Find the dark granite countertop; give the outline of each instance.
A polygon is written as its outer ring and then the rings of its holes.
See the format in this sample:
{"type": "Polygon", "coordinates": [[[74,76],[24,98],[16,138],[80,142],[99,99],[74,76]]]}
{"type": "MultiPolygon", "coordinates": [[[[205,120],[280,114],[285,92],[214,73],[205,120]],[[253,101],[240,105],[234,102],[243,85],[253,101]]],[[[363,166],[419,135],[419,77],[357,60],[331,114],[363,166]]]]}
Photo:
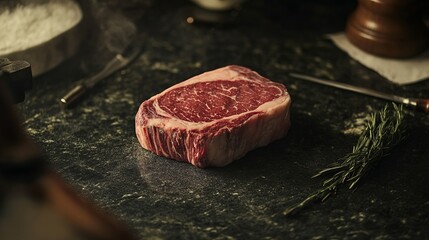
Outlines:
{"type": "Polygon", "coordinates": [[[300,72],[408,96],[429,97],[429,81],[403,86],[391,84],[376,73],[353,60],[323,36],[327,33],[341,31],[344,27],[346,17],[354,6],[353,2],[341,1],[248,1],[238,10],[230,14],[234,18],[232,24],[189,24],[185,21],[191,10],[192,3],[188,1],[155,1],[141,16],[127,8],[146,37],[143,54],[129,67],[103,81],[75,108],[62,112],[57,99],[68,90],[72,83],[94,69],[82,67],[82,56],[76,56],[52,71],[34,79],[34,88],[19,108],[25,119],[24,126],[48,155],[51,166],[80,192],[125,222],[139,238],[150,239],[429,239],[429,117],[421,113],[407,111],[407,138],[369,174],[355,192],[343,190],[324,203],[311,206],[292,218],[285,218],[281,213],[285,208],[304,198],[318,187],[319,180],[310,178],[314,173],[350,152],[357,138],[354,130],[367,115],[385,106],[385,101],[303,82],[289,77],[288,72],[300,72]],[[287,137],[249,153],[243,158],[224,168],[199,169],[190,165],[159,157],[141,148],[135,136],[134,127],[134,116],[141,102],[168,87],[199,73],[230,64],[246,66],[273,80],[286,85],[292,98],[291,118],[292,126],[287,137]]]}

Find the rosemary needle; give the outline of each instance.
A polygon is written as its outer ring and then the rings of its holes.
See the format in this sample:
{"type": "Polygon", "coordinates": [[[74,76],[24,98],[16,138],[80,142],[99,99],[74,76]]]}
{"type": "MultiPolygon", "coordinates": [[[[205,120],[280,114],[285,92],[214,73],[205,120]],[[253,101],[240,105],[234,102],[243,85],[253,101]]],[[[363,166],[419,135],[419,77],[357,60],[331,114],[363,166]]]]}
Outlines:
{"type": "Polygon", "coordinates": [[[312,194],[299,203],[291,206],[282,213],[287,216],[296,213],[310,204],[319,201],[324,201],[337,191],[338,187],[344,184],[350,189],[354,189],[359,181],[385,156],[388,155],[392,148],[402,140],[405,132],[403,121],[404,117],[403,109],[402,105],[392,104],[392,108],[387,105],[379,112],[372,114],[370,120],[366,123],[366,127],[358,139],[356,144],[353,148],[352,152],[342,158],[336,163],[320,171],[312,177],[328,176],[323,182],[322,186],[312,194]]]}

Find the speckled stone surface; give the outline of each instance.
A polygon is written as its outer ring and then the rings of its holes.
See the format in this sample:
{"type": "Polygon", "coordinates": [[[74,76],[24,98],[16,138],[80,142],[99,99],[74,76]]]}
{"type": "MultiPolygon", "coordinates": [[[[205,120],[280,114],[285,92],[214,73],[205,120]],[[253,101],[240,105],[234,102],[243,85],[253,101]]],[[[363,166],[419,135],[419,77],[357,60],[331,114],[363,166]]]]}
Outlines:
{"type": "Polygon", "coordinates": [[[71,59],[56,69],[34,80],[34,88],[19,108],[24,117],[24,126],[48,155],[51,166],[81,193],[125,222],[138,238],[145,239],[421,239],[429,239],[429,118],[425,114],[407,111],[408,138],[399,146],[366,178],[354,193],[344,189],[324,203],[313,205],[292,218],[286,218],[280,213],[287,207],[304,198],[319,186],[319,179],[309,178],[316,172],[349,152],[357,138],[356,131],[364,118],[385,105],[385,101],[316,85],[291,78],[288,72],[300,72],[413,97],[429,97],[429,81],[407,86],[397,86],[389,83],[377,74],[351,59],[325,38],[324,34],[342,30],[346,17],[354,4],[341,1],[264,1],[248,1],[236,12],[233,25],[186,24],[192,2],[186,1],[155,1],[141,18],[136,19],[139,28],[147,37],[142,55],[128,68],[103,81],[74,109],[61,111],[57,99],[66,92],[74,82],[84,75],[81,65],[81,55],[71,59]],[[230,64],[236,64],[249,67],[272,80],[285,84],[288,88],[292,98],[291,116],[292,126],[287,137],[268,146],[252,151],[243,158],[224,168],[199,169],[190,165],[158,157],[140,147],[134,132],[134,116],[141,102],[168,87],[199,73],[230,64]]]}

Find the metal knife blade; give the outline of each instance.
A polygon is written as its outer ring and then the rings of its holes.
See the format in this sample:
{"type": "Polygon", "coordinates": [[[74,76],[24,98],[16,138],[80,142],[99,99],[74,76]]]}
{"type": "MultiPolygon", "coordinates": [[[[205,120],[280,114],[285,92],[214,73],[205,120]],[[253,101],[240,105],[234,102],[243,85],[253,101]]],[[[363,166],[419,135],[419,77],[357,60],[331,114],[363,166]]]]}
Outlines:
{"type": "Polygon", "coordinates": [[[93,76],[87,79],[82,80],[64,95],[60,100],[61,107],[64,108],[68,107],[72,105],[78,100],[90,89],[94,87],[97,83],[111,75],[126,66],[131,62],[138,57],[141,51],[142,45],[142,36],[138,35],[132,40],[122,53],[116,54],[114,58],[108,62],[104,68],[99,72],[93,76]]]}
{"type": "Polygon", "coordinates": [[[304,80],[320,84],[337,88],[354,92],[383,99],[395,102],[414,107],[425,112],[425,113],[429,113],[429,99],[413,98],[408,98],[391,94],[386,93],[377,91],[372,89],[356,86],[344,83],[331,81],[310,76],[296,73],[290,73],[289,75],[295,78],[304,80]]]}

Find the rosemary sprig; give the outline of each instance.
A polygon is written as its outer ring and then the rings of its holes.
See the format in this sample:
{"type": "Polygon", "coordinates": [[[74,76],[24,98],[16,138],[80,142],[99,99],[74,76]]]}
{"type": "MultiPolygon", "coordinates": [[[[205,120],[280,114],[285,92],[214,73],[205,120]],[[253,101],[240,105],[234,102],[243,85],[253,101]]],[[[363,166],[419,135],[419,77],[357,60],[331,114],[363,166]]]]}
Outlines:
{"type": "Polygon", "coordinates": [[[330,176],[323,183],[320,189],[316,191],[301,202],[286,209],[283,213],[285,215],[292,215],[310,204],[320,200],[323,202],[336,191],[343,184],[347,185],[349,189],[355,188],[360,180],[385,156],[389,154],[390,150],[402,140],[405,132],[403,125],[404,114],[402,105],[392,104],[392,108],[387,105],[377,114],[373,113],[365,128],[358,140],[351,153],[347,154],[336,163],[314,175],[313,177],[326,176],[330,176]]]}

